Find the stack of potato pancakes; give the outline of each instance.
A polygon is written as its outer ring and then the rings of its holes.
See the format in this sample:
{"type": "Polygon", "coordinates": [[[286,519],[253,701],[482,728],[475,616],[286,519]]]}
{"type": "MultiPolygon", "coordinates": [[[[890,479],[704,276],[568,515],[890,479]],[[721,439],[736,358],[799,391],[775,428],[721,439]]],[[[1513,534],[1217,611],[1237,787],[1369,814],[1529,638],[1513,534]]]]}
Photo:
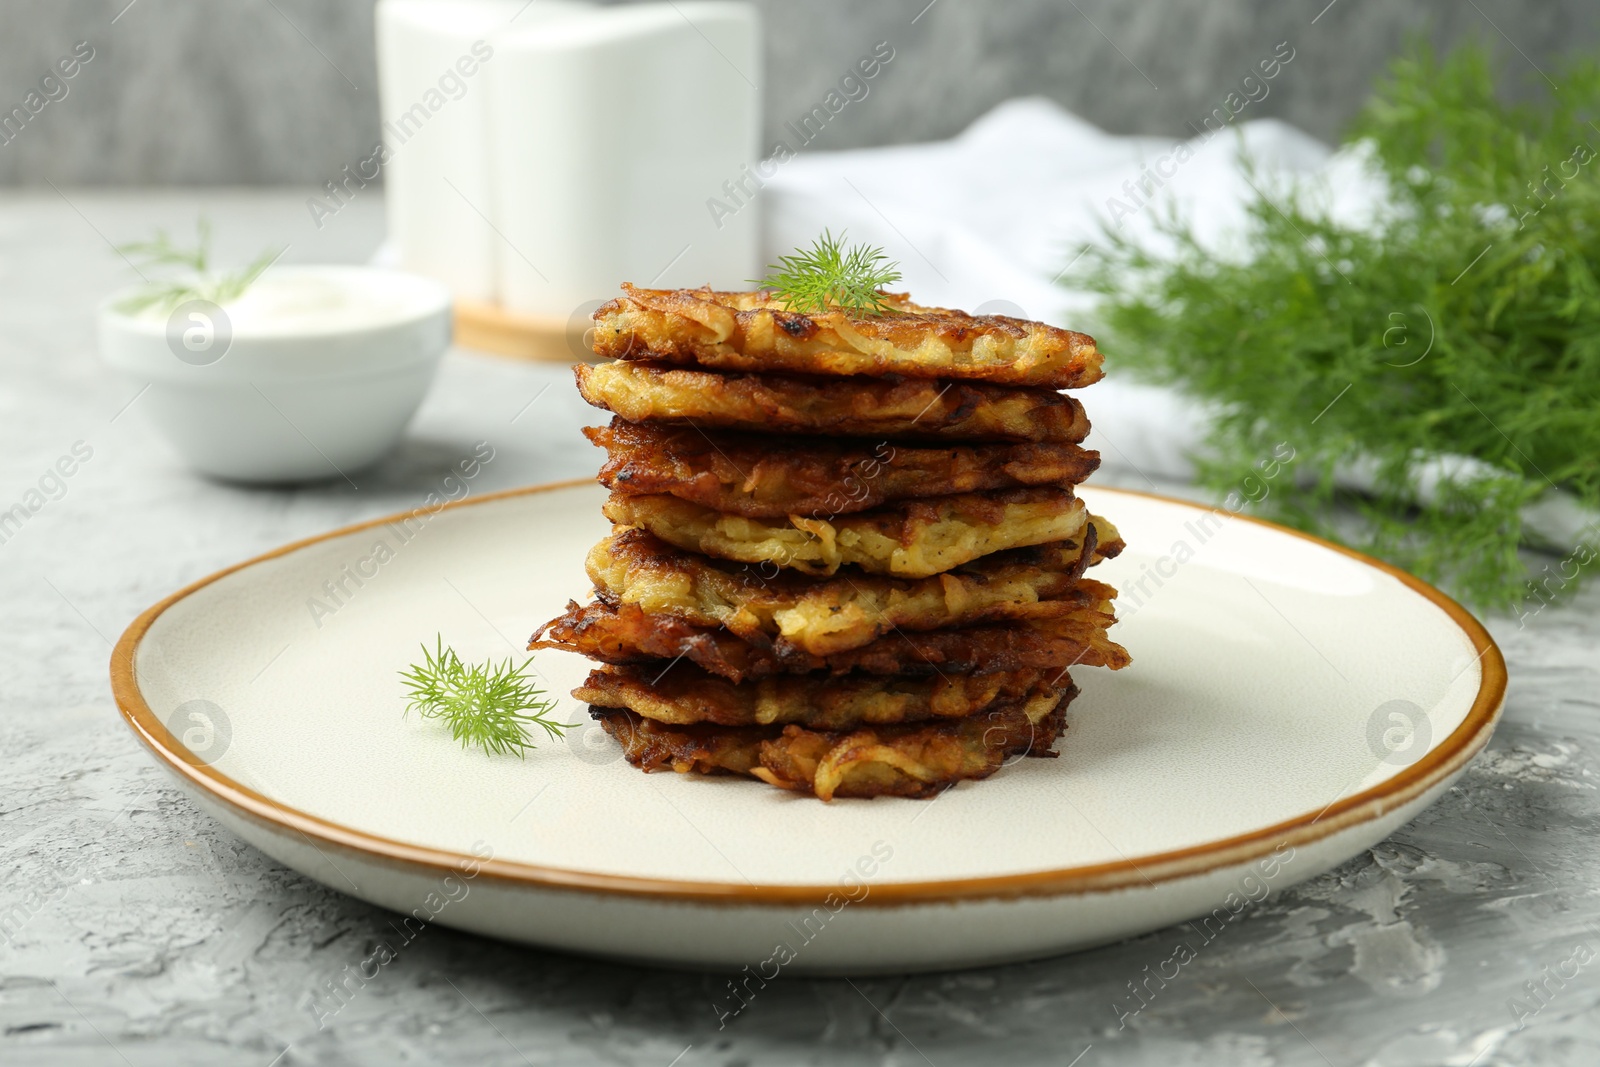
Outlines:
{"type": "Polygon", "coordinates": [[[615,526],[586,559],[597,597],[541,627],[528,647],[573,650],[602,663],[575,692],[639,768],[747,775],[816,797],[895,795],[925,798],[962,779],[986,778],[1014,755],[1050,755],[1076,691],[1067,669],[1076,665],[1123,667],[1129,654],[1107,636],[1115,590],[1082,574],[1123,547],[1114,526],[1087,511],[1073,489],[1098,466],[1098,454],[1079,447],[1090,427],[1079,401],[1059,390],[1086,386],[1101,378],[1101,357],[1091,337],[1034,322],[919,306],[887,293],[890,312],[793,313],[768,291],[644,290],[624,286],[625,294],[596,311],[593,349],[615,361],[575,369],[583,397],[616,417],[585,433],[609,453],[598,480],[612,491],[603,511],[615,526]]]}

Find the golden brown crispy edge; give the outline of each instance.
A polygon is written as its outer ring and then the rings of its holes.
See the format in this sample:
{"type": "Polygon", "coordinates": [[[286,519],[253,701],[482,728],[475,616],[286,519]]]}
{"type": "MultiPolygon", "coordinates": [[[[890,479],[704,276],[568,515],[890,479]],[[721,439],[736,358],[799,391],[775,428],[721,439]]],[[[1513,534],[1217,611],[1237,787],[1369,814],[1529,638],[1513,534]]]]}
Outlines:
{"type": "Polygon", "coordinates": [[[598,355],[624,359],[643,359],[732,371],[784,371],[793,373],[944,378],[1059,389],[1082,388],[1102,378],[1102,357],[1092,336],[1038,322],[1004,316],[974,316],[959,310],[916,305],[905,294],[884,294],[893,310],[888,314],[866,315],[838,310],[807,314],[787,311],[770,291],[659,290],[623,285],[624,295],[601,306],[594,315],[593,348],[598,355]]]}
{"type": "Polygon", "coordinates": [[[1054,390],[923,379],[852,378],[844,381],[804,375],[723,373],[649,363],[613,362],[594,366],[582,363],[573,367],[579,390],[587,402],[636,423],[654,421],[751,432],[937,440],[1082,442],[1091,427],[1080,402],[1054,390]]]}
{"type": "Polygon", "coordinates": [[[1062,616],[928,631],[895,631],[856,649],[819,657],[784,641],[757,645],[724,628],[703,626],[672,616],[646,614],[636,605],[596,601],[584,606],[570,601],[567,612],[544,626],[529,639],[528,650],[559,649],[611,664],[666,663],[680,657],[717,676],[736,682],[786,673],[826,672],[835,675],[852,671],[909,676],[1102,665],[1116,671],[1131,662],[1127,651],[1108,637],[1107,628],[1115,622],[1110,599],[1087,603],[1062,616]]]}
{"type": "Polygon", "coordinates": [[[820,731],[789,724],[779,732],[770,727],[682,727],[655,723],[624,710],[592,707],[591,713],[622,746],[625,759],[642,770],[756,777],[774,786],[828,800],[839,797],[901,796],[911,798],[929,798],[960,781],[987,778],[1014,757],[1054,757],[1052,749],[1065,727],[1065,710],[1078,691],[1066,677],[1052,708],[1036,719],[1015,705],[977,716],[938,723],[880,727],[850,731],[820,731]]]}
{"type": "Polygon", "coordinates": [[[855,573],[819,580],[787,571],[726,563],[675,549],[642,530],[621,527],[591,549],[586,567],[599,597],[609,603],[635,604],[650,614],[675,616],[704,626],[724,626],[753,644],[789,644],[818,656],[857,648],[896,630],[919,631],[998,620],[1059,616],[1115,595],[1107,586],[1081,580],[1089,563],[1116,555],[1123,546],[1112,525],[1094,516],[1081,540],[997,553],[933,578],[911,580],[855,573]]]}
{"type": "Polygon", "coordinates": [[[1018,702],[1036,707],[1041,700],[1053,700],[1058,679],[1066,673],[1064,666],[976,674],[940,674],[917,676],[859,674],[777,675],[736,684],[688,663],[666,660],[634,665],[604,665],[590,672],[584,684],[573,690],[575,699],[597,706],[626,708],[648,719],[678,725],[705,723],[726,726],[797,724],[808,728],[833,730],[969,716],[1018,702]]]}
{"type": "Polygon", "coordinates": [[[668,494],[638,495],[613,494],[601,508],[605,516],[618,525],[639,527],[680,548],[713,557],[759,565],[768,563],[818,576],[834,575],[842,566],[853,565],[866,572],[913,578],[929,577],[990,554],[1024,546],[1058,542],[1081,535],[1089,514],[1070,487],[1040,486],[895,501],[870,511],[816,518],[793,516],[769,520],[730,516],[668,494]]]}
{"type": "Polygon", "coordinates": [[[1030,486],[1073,485],[1083,482],[1100,464],[1099,453],[1066,443],[1017,443],[920,445],[886,439],[834,439],[697,430],[691,427],[631,422],[616,416],[608,426],[583,429],[590,441],[608,451],[599,475],[601,484],[623,495],[669,494],[717,511],[756,519],[799,515],[814,518],[865,511],[896,500],[1030,486]]]}

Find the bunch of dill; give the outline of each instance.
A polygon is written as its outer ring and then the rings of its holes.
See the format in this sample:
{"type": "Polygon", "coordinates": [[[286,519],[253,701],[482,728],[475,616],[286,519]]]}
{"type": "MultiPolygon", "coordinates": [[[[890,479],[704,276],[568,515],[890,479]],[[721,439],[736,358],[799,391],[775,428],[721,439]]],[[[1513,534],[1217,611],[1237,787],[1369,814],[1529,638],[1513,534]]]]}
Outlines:
{"type": "MultiPolygon", "coordinates": [[[[1549,562],[1518,552],[1529,540],[1522,510],[1556,488],[1592,509],[1600,504],[1600,63],[1577,58],[1550,72],[1556,88],[1529,105],[1502,102],[1487,48],[1468,43],[1441,61],[1422,44],[1394,63],[1353,126],[1350,139],[1368,139],[1390,188],[1391,208],[1377,231],[1333,222],[1301,196],[1254,199],[1247,255],[1221,259],[1202,248],[1186,220],[1170,214],[1160,225],[1177,254],[1156,253],[1112,231],[1085,259],[1075,283],[1104,294],[1097,323],[1108,351],[1138,375],[1177,386],[1218,409],[1200,477],[1221,492],[1236,488],[1279,441],[1296,449],[1294,470],[1260,506],[1266,516],[1374,553],[1448,587],[1476,606],[1505,608],[1526,597],[1549,562]],[[1335,487],[1336,468],[1369,473],[1371,489],[1355,495],[1335,487]]],[[[1581,572],[1558,589],[1570,594],[1585,575],[1581,572]]]]}

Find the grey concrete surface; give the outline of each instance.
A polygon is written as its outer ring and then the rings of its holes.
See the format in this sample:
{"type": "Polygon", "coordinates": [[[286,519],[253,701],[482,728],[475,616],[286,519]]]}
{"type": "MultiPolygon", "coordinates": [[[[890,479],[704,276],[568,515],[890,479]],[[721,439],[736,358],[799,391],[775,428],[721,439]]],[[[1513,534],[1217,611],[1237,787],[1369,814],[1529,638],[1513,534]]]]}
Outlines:
{"type": "Polygon", "coordinates": [[[726,1030],[716,1024],[722,980],[541,953],[431,927],[324,1028],[308,1005],[314,991],[368,954],[390,916],[304,878],[245,846],[198,811],[135,742],[113,709],[105,671],[111,641],[139,611],[187,581],[291,539],[416,504],[452,460],[486,437],[500,453],[479,487],[490,489],[593,472],[598,460],[576,430],[590,419],[564,370],[454,352],[401,449],[356,483],[253,492],[191,477],[142,423],[134,388],[106,374],[95,358],[91,308],[130,275],[106,244],[188,224],[202,207],[217,221],[223,260],[241,260],[266,243],[293,240],[288,261],[357,261],[376,247],[382,228],[379,199],[358,202],[319,232],[305,222],[300,192],[131,195],[67,189],[0,196],[0,506],[10,506],[77,440],[93,448],[92,459],[0,549],[5,619],[0,672],[0,1064],[287,1067],[309,1064],[601,1064],[637,1067],[1031,1064],[1262,1067],[1589,1067],[1600,1060],[1600,858],[1594,845],[1600,824],[1600,586],[1529,621],[1491,620],[1512,668],[1508,712],[1491,746],[1444,799],[1375,849],[1246,913],[1121,1027],[1130,989],[1192,933],[1179,926],[1101,949],[1030,964],[907,978],[776,981],[726,1030]],[[511,419],[548,384],[535,418],[511,419]]]}
{"type": "MultiPolygon", "coordinates": [[[[1114,132],[1183,135],[1283,41],[1295,50],[1295,59],[1252,113],[1281,117],[1324,139],[1336,138],[1365,96],[1371,81],[1409,34],[1426,33],[1445,43],[1473,33],[1493,43],[1515,84],[1539,84],[1559,53],[1600,44],[1600,6],[1589,0],[1333,0],[932,0],[757,0],[766,23],[768,87],[765,107],[769,142],[788,121],[808,112],[875,42],[888,41],[896,54],[866,97],[843,111],[809,147],[814,150],[946,138],[1004,98],[1042,94],[1114,132]]],[[[75,42],[90,41],[96,56],[0,153],[0,184],[318,184],[371,147],[378,135],[371,0],[245,0],[199,3],[188,0],[7,0],[0,4],[0,112],[9,112],[75,42]]]]}

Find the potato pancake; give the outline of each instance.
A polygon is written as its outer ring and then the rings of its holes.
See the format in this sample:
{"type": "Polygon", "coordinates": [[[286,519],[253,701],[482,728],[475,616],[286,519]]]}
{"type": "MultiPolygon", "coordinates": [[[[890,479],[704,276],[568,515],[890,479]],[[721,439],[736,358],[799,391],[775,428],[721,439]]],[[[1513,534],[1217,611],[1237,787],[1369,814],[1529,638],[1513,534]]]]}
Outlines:
{"type": "Polygon", "coordinates": [[[973,316],[961,311],[913,304],[905,294],[884,294],[894,310],[884,315],[866,315],[838,310],[806,314],[788,311],[769,291],[655,290],[623,285],[625,295],[601,306],[594,315],[593,350],[602,356],[697,365],[718,370],[963,379],[1056,389],[1081,388],[1102,378],[1102,358],[1093,337],[1037,322],[1003,316],[973,316]]]}
{"type": "Polygon", "coordinates": [[[960,717],[985,712],[1000,703],[1053,701],[1056,689],[1052,683],[1064,673],[1064,667],[999,672],[904,677],[893,675],[776,675],[737,684],[686,663],[664,660],[642,665],[604,666],[592,671],[583,685],[573,690],[573,697],[596,706],[626,708],[644,717],[675,725],[705,723],[727,726],[794,724],[821,729],[851,729],[864,726],[960,717]]]}
{"type": "Polygon", "coordinates": [[[634,495],[666,493],[717,511],[752,518],[778,518],[796,514],[812,517],[848,514],[872,509],[889,501],[1027,486],[1072,485],[1083,481],[1099,466],[1099,454],[1072,444],[1020,443],[920,446],[880,439],[826,439],[745,434],[658,424],[637,424],[615,417],[609,426],[584,428],[586,437],[609,452],[598,481],[616,492],[634,495]]]}
{"type": "Polygon", "coordinates": [[[814,655],[784,641],[755,645],[720,627],[703,626],[672,616],[646,614],[635,604],[569,603],[568,611],[533,634],[528,649],[556,648],[611,664],[638,664],[683,658],[714,675],[736,682],[783,673],[828,672],[835,675],[851,672],[924,676],[946,671],[964,673],[1056,668],[1076,665],[1121,668],[1130,661],[1127,652],[1107,636],[1106,629],[1115,621],[1110,600],[1104,600],[1056,617],[928,631],[895,631],[855,649],[824,656],[814,655]]]}
{"type": "Polygon", "coordinates": [[[786,643],[809,654],[824,656],[860,647],[898,628],[916,632],[989,621],[1062,616],[1114,597],[1114,591],[1099,582],[1079,581],[1086,565],[1118,554],[1123,547],[1114,525],[1092,516],[1082,539],[997,553],[938,576],[913,580],[885,576],[842,573],[822,581],[789,571],[730,563],[676,550],[640,529],[620,529],[594,546],[586,560],[587,573],[601,599],[620,605],[633,604],[649,615],[670,615],[707,627],[723,626],[754,644],[786,643]]]}
{"type": "Polygon", "coordinates": [[[753,432],[931,439],[949,438],[1078,443],[1086,437],[1090,426],[1077,400],[1052,390],[921,379],[860,378],[845,380],[770,374],[729,374],[630,362],[615,362],[593,366],[581,363],[573,369],[584,400],[635,423],[655,420],[753,432]]]}
{"type": "Polygon", "coordinates": [[[1069,489],[1040,487],[902,501],[871,511],[827,519],[791,516],[787,521],[756,519],[727,515],[669,495],[628,496],[613,493],[601,510],[614,523],[644,528],[668,544],[719,558],[756,564],[767,563],[813,575],[830,576],[846,563],[869,573],[914,578],[928,577],[997,551],[1064,540],[1081,534],[1088,512],[1069,489]]]}
{"type": "Polygon", "coordinates": [[[865,728],[847,732],[811,730],[790,724],[775,735],[770,727],[671,726],[645,719],[625,710],[594,708],[591,713],[622,745],[628,762],[647,771],[669,769],[681,773],[750,775],[780,788],[811,794],[825,801],[838,797],[900,796],[919,799],[934,796],[960,780],[985,778],[1016,756],[1049,757],[1064,727],[1065,709],[1078,692],[1066,677],[1049,707],[1008,705],[982,715],[934,723],[865,728]]]}

